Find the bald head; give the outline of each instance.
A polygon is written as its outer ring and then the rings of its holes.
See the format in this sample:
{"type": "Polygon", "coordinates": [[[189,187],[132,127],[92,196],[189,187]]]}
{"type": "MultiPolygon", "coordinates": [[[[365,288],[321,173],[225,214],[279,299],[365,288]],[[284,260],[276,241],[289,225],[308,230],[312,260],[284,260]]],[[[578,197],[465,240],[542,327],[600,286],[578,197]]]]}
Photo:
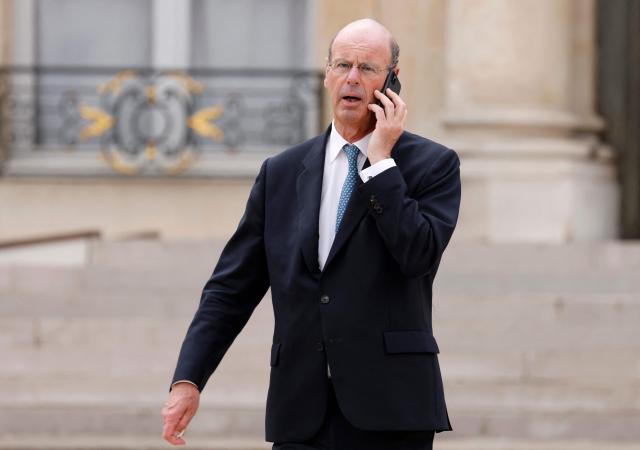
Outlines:
{"type": "Polygon", "coordinates": [[[384,40],[388,42],[390,67],[396,67],[398,63],[400,50],[396,41],[388,29],[378,22],[372,19],[366,18],[349,23],[338,32],[332,40],[329,46],[328,53],[328,61],[332,62],[332,49],[336,41],[340,42],[344,41],[351,42],[357,42],[365,40],[384,40]]]}

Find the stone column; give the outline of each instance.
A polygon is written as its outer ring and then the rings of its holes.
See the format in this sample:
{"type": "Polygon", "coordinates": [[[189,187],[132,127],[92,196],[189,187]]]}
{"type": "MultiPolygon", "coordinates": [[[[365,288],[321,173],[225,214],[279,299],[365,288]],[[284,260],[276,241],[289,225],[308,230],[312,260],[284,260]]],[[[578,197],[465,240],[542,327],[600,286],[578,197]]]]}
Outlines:
{"type": "Polygon", "coordinates": [[[11,44],[12,22],[10,19],[12,12],[12,0],[0,0],[0,65],[5,65],[9,63],[11,54],[10,49],[11,44]]]}
{"type": "Polygon", "coordinates": [[[8,74],[5,70],[10,63],[11,57],[10,49],[12,29],[11,25],[12,21],[10,19],[12,12],[12,2],[8,0],[0,0],[0,68],[0,85],[0,174],[2,171],[3,163],[6,157],[8,150],[8,140],[9,136],[8,121],[8,112],[7,108],[9,87],[8,82],[8,74]]]}
{"type": "Polygon", "coordinates": [[[617,230],[617,192],[615,174],[609,151],[599,144],[596,135],[603,125],[594,112],[594,75],[595,27],[594,0],[449,0],[447,13],[446,84],[443,123],[448,136],[446,142],[458,151],[463,161],[463,203],[460,220],[459,237],[497,242],[563,242],[615,237],[617,230]]]}
{"type": "Polygon", "coordinates": [[[27,155],[33,152],[36,144],[37,110],[36,88],[37,84],[37,78],[34,68],[38,64],[36,52],[36,5],[34,0],[12,1],[11,17],[8,19],[12,21],[11,54],[11,64],[18,68],[10,77],[9,99],[10,107],[10,118],[13,138],[11,144],[13,156],[19,155],[27,155]]]}
{"type": "Polygon", "coordinates": [[[153,17],[152,64],[154,68],[163,69],[187,69],[190,61],[190,52],[191,30],[190,24],[191,0],[153,0],[153,17]]]}

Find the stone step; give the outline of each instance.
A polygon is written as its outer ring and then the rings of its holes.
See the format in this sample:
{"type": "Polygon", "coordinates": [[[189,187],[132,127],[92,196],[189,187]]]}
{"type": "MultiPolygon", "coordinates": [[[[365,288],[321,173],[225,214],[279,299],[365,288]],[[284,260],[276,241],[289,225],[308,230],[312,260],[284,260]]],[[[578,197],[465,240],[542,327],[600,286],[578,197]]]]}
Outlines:
{"type": "Polygon", "coordinates": [[[486,273],[478,271],[464,273],[442,268],[437,274],[434,284],[434,289],[441,294],[450,295],[466,296],[480,298],[491,298],[524,294],[551,294],[560,296],[573,294],[630,295],[640,293],[640,279],[638,270],[634,270],[615,272],[588,272],[565,274],[556,272],[540,273],[516,273],[507,271],[486,273]]]}
{"type": "MultiPolygon", "coordinates": [[[[454,241],[448,248],[442,261],[441,268],[448,272],[488,273],[533,274],[575,274],[609,272],[613,273],[637,271],[640,267],[640,242],[632,241],[611,241],[562,245],[502,244],[458,243],[454,241]]],[[[131,269],[175,271],[185,267],[204,267],[211,270],[226,242],[209,240],[179,241],[142,240],[138,241],[97,241],[88,242],[88,254],[86,259],[89,265],[104,270],[123,267],[131,269]]]]}
{"type": "Polygon", "coordinates": [[[0,294],[15,293],[55,295],[60,294],[70,294],[78,292],[93,292],[108,291],[115,288],[136,291],[150,290],[155,291],[178,291],[185,288],[196,288],[201,289],[211,273],[213,266],[199,266],[195,265],[187,267],[183,266],[174,270],[163,270],[123,266],[118,268],[99,268],[91,266],[85,267],[16,266],[0,267],[0,294]]]}
{"type": "MultiPolygon", "coordinates": [[[[212,272],[217,260],[212,258],[209,262],[176,264],[170,268],[139,267],[132,264],[113,267],[88,266],[84,267],[22,266],[0,266],[0,292],[31,293],[68,293],[78,290],[107,290],[114,287],[138,290],[151,289],[161,290],[168,289],[173,290],[192,287],[201,288],[212,272]]],[[[456,293],[480,296],[526,293],[579,294],[632,294],[640,291],[639,269],[627,268],[617,270],[599,270],[565,273],[551,270],[543,271],[511,271],[507,269],[491,271],[481,268],[466,270],[459,270],[450,264],[441,266],[433,286],[443,293],[450,294],[456,293]]]]}
{"type": "MultiPolygon", "coordinates": [[[[445,388],[447,403],[452,413],[467,412],[490,414],[497,410],[504,413],[520,414],[525,413],[574,414],[578,413],[611,414],[624,413],[640,417],[640,386],[609,385],[593,386],[576,384],[569,385],[558,382],[535,382],[528,380],[520,380],[509,382],[445,379],[445,388]]],[[[44,380],[31,376],[27,378],[1,377],[2,408],[58,407],[63,409],[71,407],[105,406],[123,408],[127,405],[138,405],[144,407],[162,404],[167,394],[170,375],[163,377],[156,374],[142,380],[120,376],[103,379],[82,374],[75,377],[49,376],[44,380]]],[[[219,369],[210,379],[202,396],[202,404],[212,408],[244,407],[262,410],[266,400],[268,381],[268,369],[251,373],[241,373],[227,364],[219,369]]]]}
{"type": "MultiPolygon", "coordinates": [[[[501,301],[479,301],[472,305],[468,302],[442,301],[434,306],[434,333],[443,353],[463,351],[469,352],[486,350],[507,352],[576,351],[640,351],[640,335],[637,331],[637,325],[640,321],[640,304],[634,301],[620,300],[612,304],[598,302],[564,302],[560,305],[552,300],[515,302],[501,301]]],[[[85,308],[70,302],[61,308],[28,306],[27,302],[3,304],[0,320],[0,348],[18,347],[34,348],[70,345],[83,350],[101,342],[106,350],[120,344],[147,349],[151,346],[174,345],[181,340],[196,308],[191,299],[189,305],[180,307],[178,301],[144,308],[132,305],[128,314],[125,305],[106,302],[85,308]],[[174,330],[174,334],[165,333],[165,330],[174,330]]],[[[273,316],[271,302],[267,297],[259,304],[250,321],[255,324],[255,330],[273,330],[273,316]]],[[[259,332],[260,339],[270,343],[270,331],[259,332]]]]}
{"type": "MultiPolygon", "coordinates": [[[[452,245],[445,255],[435,285],[441,293],[458,293],[479,296],[495,296],[521,292],[538,293],[636,293],[640,291],[640,279],[637,275],[640,264],[640,244],[611,242],[600,244],[577,244],[562,246],[509,245],[484,245],[468,244],[452,245]]],[[[108,290],[114,288],[176,290],[183,288],[200,289],[212,271],[223,244],[211,241],[179,242],[143,241],[123,242],[99,241],[91,244],[88,267],[22,266],[0,266],[0,292],[46,293],[108,290]]]]}
{"type": "MultiPolygon", "coordinates": [[[[142,317],[122,318],[44,318],[0,319],[0,352],[3,356],[3,363],[0,367],[0,374],[71,374],[87,376],[93,374],[104,377],[123,375],[131,376],[142,375],[146,373],[166,373],[173,370],[181,343],[190,321],[189,317],[181,316],[177,318],[146,318],[142,317]]],[[[248,324],[238,337],[227,356],[231,364],[239,370],[268,367],[270,347],[274,322],[263,317],[273,313],[266,303],[257,308],[248,324]]]]}
{"type": "MultiPolygon", "coordinates": [[[[171,447],[160,438],[158,430],[154,430],[153,434],[138,436],[129,436],[119,433],[99,435],[83,434],[61,436],[54,434],[47,434],[23,436],[0,436],[0,450],[165,450],[171,447]]],[[[272,448],[271,444],[259,438],[252,439],[248,438],[190,438],[185,435],[189,449],[198,450],[263,450],[272,448]]],[[[626,448],[616,448],[611,450],[626,450],[626,448]]]]}
{"type": "MultiPolygon", "coordinates": [[[[453,245],[447,252],[437,278],[434,297],[434,329],[440,348],[447,400],[455,432],[437,436],[435,448],[449,449],[640,449],[640,335],[636,330],[640,319],[640,244],[607,243],[563,246],[513,246],[453,245]],[[584,442],[570,441],[578,435],[584,442]]],[[[168,448],[160,439],[159,409],[164,401],[180,343],[198,303],[200,291],[218,257],[220,244],[209,241],[178,243],[142,242],[99,242],[91,245],[88,268],[0,266],[0,449],[19,448],[168,448]],[[59,437],[72,433],[71,441],[59,437]]],[[[273,318],[270,298],[266,296],[230,350],[203,393],[202,409],[190,429],[196,448],[271,448],[262,444],[273,318]]]]}
{"type": "MultiPolygon", "coordinates": [[[[494,272],[553,273],[582,273],[586,271],[623,271],[640,269],[640,241],[606,241],[560,245],[550,244],[489,244],[465,242],[457,243],[455,237],[446,252],[441,265],[448,270],[494,272]]],[[[121,267],[129,265],[137,267],[174,268],[183,264],[189,265],[196,262],[206,265],[216,260],[226,241],[211,240],[175,241],[144,240],[140,241],[115,241],[103,240],[92,242],[90,252],[92,265],[104,267],[121,267]]]]}
{"type": "MultiPolygon", "coordinates": [[[[593,322],[596,317],[606,324],[611,320],[617,322],[640,315],[640,294],[605,294],[595,293],[558,295],[554,294],[530,294],[525,292],[488,297],[444,293],[436,290],[433,302],[434,326],[447,323],[451,319],[464,321],[472,319],[478,323],[522,317],[531,321],[572,322],[593,322]]],[[[141,290],[115,286],[111,289],[89,290],[79,290],[68,293],[0,293],[0,316],[5,318],[36,317],[66,317],[70,318],[89,317],[161,317],[192,316],[197,308],[201,293],[201,286],[175,289],[155,289],[153,285],[141,290]]],[[[270,291],[261,302],[271,304],[270,291]]]]}
{"type": "Polygon", "coordinates": [[[632,387],[640,387],[640,354],[637,350],[625,351],[599,351],[590,349],[562,351],[558,349],[549,351],[529,352],[510,351],[506,352],[487,349],[476,351],[458,351],[449,348],[442,350],[443,352],[438,356],[445,383],[465,383],[465,385],[481,385],[488,382],[497,383],[519,383],[523,385],[535,385],[549,383],[554,383],[560,386],[598,388],[603,387],[620,389],[625,392],[632,387]]]}
{"type": "MultiPolygon", "coordinates": [[[[452,435],[458,438],[469,438],[535,440],[568,440],[578,438],[588,441],[640,442],[640,413],[636,411],[551,411],[501,410],[497,407],[490,410],[460,408],[450,404],[449,412],[454,431],[452,435]]],[[[78,434],[114,435],[123,436],[131,435],[158,436],[162,423],[160,412],[162,403],[151,405],[131,402],[127,404],[41,404],[30,406],[16,405],[3,407],[0,411],[0,437],[11,435],[28,436],[45,434],[62,436],[78,434]]],[[[188,428],[189,437],[263,439],[264,433],[264,407],[250,407],[242,405],[212,406],[204,402],[188,428]]]]}
{"type": "MultiPolygon", "coordinates": [[[[606,308],[596,302],[583,305],[579,308],[574,305],[564,306],[560,312],[548,302],[526,302],[507,307],[479,301],[473,309],[469,307],[456,308],[445,302],[445,306],[434,311],[435,334],[440,346],[443,370],[452,369],[451,376],[472,378],[544,380],[548,379],[585,380],[637,380],[640,376],[640,338],[636,330],[640,319],[639,307],[621,302],[618,307],[606,308]]],[[[0,320],[0,351],[3,355],[0,374],[23,373],[94,372],[96,367],[111,374],[126,368],[133,374],[138,370],[163,370],[175,360],[179,346],[191,319],[191,314],[155,315],[157,308],[147,315],[133,308],[131,314],[105,314],[105,309],[98,309],[94,315],[66,313],[55,316],[22,315],[11,317],[3,314],[0,320]]],[[[250,366],[259,367],[267,360],[273,327],[273,312],[268,298],[259,305],[231,349],[252,357],[238,358],[239,367],[246,371],[250,366]]]]}
{"type": "Polygon", "coordinates": [[[640,269],[640,241],[622,240],[575,243],[561,245],[551,244],[492,244],[463,242],[457,243],[455,237],[445,252],[441,266],[449,270],[473,272],[496,273],[504,272],[513,273],[579,273],[605,271],[623,271],[640,269]]]}
{"type": "Polygon", "coordinates": [[[593,412],[563,412],[559,413],[539,412],[520,412],[516,413],[509,411],[503,412],[496,409],[490,411],[449,411],[454,431],[456,437],[469,439],[480,438],[515,440],[569,440],[578,438],[585,441],[594,443],[598,441],[640,444],[640,415],[636,412],[630,413],[625,411],[597,413],[593,412]]]}
{"type": "MultiPolygon", "coordinates": [[[[35,318],[56,317],[81,318],[150,317],[192,317],[198,307],[201,294],[201,287],[191,287],[187,288],[158,290],[151,286],[145,290],[137,290],[115,287],[109,290],[75,291],[68,293],[17,293],[0,294],[0,317],[11,318],[31,317],[35,318]]],[[[270,304],[270,296],[261,301],[270,304]]]]}
{"type": "Polygon", "coordinates": [[[434,334],[444,350],[481,350],[485,348],[495,351],[512,351],[531,352],[548,350],[552,352],[574,350],[608,350],[617,351],[640,350],[640,335],[637,331],[637,325],[640,321],[640,299],[634,295],[618,295],[606,296],[596,294],[580,296],[522,296],[518,298],[504,297],[471,299],[449,298],[445,296],[434,301],[433,312],[434,334]]]}
{"type": "MultiPolygon", "coordinates": [[[[165,450],[170,447],[164,441],[154,436],[88,435],[79,434],[71,436],[45,435],[0,437],[0,449],[5,450],[165,450]]],[[[636,450],[640,449],[640,443],[634,442],[598,441],[574,440],[546,440],[536,441],[517,439],[467,439],[453,438],[446,436],[454,433],[437,434],[434,443],[434,450],[636,450]]],[[[195,450],[259,450],[272,449],[271,444],[259,439],[220,439],[191,437],[185,436],[188,448],[195,450]]]]}
{"type": "MultiPolygon", "coordinates": [[[[9,407],[3,407],[0,411],[0,436],[13,435],[38,435],[42,434],[63,436],[77,434],[127,436],[160,436],[162,429],[161,402],[151,405],[132,402],[128,404],[41,404],[30,406],[17,405],[9,407]]],[[[264,438],[264,426],[265,422],[264,407],[247,407],[240,405],[228,405],[224,407],[213,407],[203,404],[189,426],[189,435],[195,436],[231,439],[250,439],[256,442],[264,438]]]]}
{"type": "Polygon", "coordinates": [[[167,270],[172,271],[182,267],[207,267],[212,269],[220,254],[226,242],[211,240],[199,240],[177,241],[155,240],[121,241],[114,241],[105,240],[92,242],[89,253],[89,265],[103,269],[129,267],[141,269],[167,270]]]}
{"type": "MultiPolygon", "coordinates": [[[[565,388],[570,392],[575,388],[579,393],[581,388],[606,389],[614,386],[621,392],[636,395],[640,378],[638,374],[638,353],[608,356],[606,352],[589,354],[585,352],[579,357],[556,355],[551,361],[543,354],[531,355],[527,361],[518,363],[516,357],[509,359],[496,353],[470,358],[458,354],[450,355],[441,355],[440,364],[446,383],[460,383],[485,388],[491,383],[501,387],[510,382],[520,386],[544,386],[548,384],[565,388]],[[497,372],[500,367],[506,368],[503,373],[497,372]]],[[[30,351],[23,354],[24,360],[15,360],[16,353],[8,352],[3,357],[3,367],[0,373],[0,380],[4,385],[0,391],[9,390],[9,394],[16,395],[12,390],[13,380],[20,379],[16,386],[24,386],[23,391],[33,393],[39,379],[53,380],[68,377],[85,380],[89,390],[95,381],[104,378],[122,380],[124,384],[142,377],[148,381],[148,387],[157,386],[162,389],[171,377],[178,351],[174,351],[156,352],[146,356],[143,351],[133,350],[126,356],[119,356],[109,351],[102,360],[90,353],[75,352],[68,356],[64,353],[35,356],[30,351]],[[136,355],[141,361],[133,361],[136,355]],[[78,358],[85,358],[79,363],[78,358]]],[[[221,364],[229,367],[228,374],[223,374],[229,379],[230,385],[251,385],[268,376],[268,345],[251,347],[239,345],[231,348],[221,364]]],[[[215,375],[219,380],[223,375],[219,370],[215,375]]],[[[57,386],[52,384],[50,390],[55,390],[57,386]]]]}

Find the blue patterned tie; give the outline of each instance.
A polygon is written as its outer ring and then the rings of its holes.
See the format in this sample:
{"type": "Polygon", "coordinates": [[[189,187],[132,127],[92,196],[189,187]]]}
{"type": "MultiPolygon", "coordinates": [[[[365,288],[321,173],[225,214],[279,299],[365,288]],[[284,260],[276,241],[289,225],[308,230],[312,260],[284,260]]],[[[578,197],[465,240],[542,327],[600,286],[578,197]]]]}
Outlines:
{"type": "Polygon", "coordinates": [[[338,232],[340,224],[344,215],[348,202],[356,184],[358,173],[357,164],[357,160],[359,153],[359,149],[355,145],[349,144],[345,144],[342,149],[346,152],[349,166],[347,175],[344,182],[337,210],[336,227],[336,233],[338,232]]]}

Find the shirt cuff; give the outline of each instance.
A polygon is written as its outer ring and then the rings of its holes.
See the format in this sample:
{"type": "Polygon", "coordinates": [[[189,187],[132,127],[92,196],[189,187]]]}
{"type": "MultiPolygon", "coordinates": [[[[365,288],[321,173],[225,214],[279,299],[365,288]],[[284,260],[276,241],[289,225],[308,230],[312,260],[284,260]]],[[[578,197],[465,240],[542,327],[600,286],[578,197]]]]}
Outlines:
{"type": "Polygon", "coordinates": [[[366,183],[368,181],[379,174],[388,169],[396,166],[395,162],[393,158],[387,158],[381,160],[367,168],[362,170],[360,173],[361,180],[366,183]]]}
{"type": "Polygon", "coordinates": [[[194,386],[199,390],[198,385],[193,382],[189,380],[183,379],[185,380],[179,380],[171,384],[171,389],[176,385],[180,383],[188,383],[194,386]]]}

